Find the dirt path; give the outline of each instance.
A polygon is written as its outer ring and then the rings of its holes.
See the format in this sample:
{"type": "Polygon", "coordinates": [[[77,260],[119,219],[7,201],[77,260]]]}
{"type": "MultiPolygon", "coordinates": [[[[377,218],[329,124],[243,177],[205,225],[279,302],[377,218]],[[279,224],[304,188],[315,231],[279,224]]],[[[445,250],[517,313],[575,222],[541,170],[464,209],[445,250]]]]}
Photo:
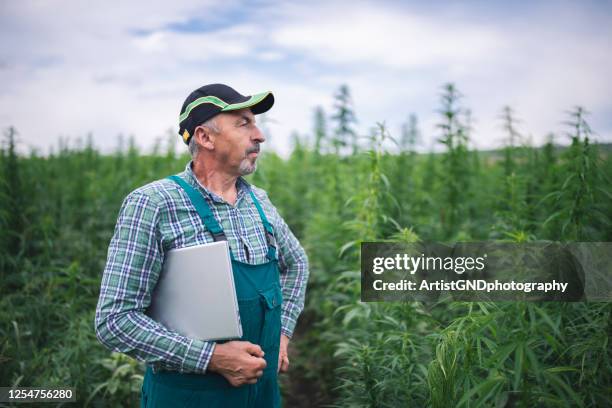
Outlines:
{"type": "Polygon", "coordinates": [[[309,327],[311,327],[309,316],[302,316],[289,346],[289,350],[290,368],[288,373],[280,375],[280,379],[284,408],[301,408],[322,407],[329,406],[332,402],[332,398],[324,392],[323,388],[320,383],[316,380],[317,376],[306,372],[310,363],[309,359],[316,359],[318,356],[309,355],[304,344],[304,337],[309,327]]]}

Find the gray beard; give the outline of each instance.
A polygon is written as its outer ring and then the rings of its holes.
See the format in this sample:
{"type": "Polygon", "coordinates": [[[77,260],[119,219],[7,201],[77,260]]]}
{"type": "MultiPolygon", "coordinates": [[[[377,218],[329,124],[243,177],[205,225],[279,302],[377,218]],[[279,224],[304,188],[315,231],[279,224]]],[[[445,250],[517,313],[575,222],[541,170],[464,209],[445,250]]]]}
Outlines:
{"type": "Polygon", "coordinates": [[[239,169],[240,174],[243,176],[250,174],[252,174],[257,168],[257,161],[255,161],[252,165],[251,163],[248,159],[244,159],[240,164],[239,169]]]}

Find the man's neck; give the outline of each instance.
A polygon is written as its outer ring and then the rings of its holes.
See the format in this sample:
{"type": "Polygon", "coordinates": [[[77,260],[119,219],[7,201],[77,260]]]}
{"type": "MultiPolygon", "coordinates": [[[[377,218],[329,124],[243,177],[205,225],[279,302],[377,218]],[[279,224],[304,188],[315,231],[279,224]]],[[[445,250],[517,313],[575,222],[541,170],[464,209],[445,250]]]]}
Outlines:
{"type": "Polygon", "coordinates": [[[213,168],[209,168],[204,164],[202,162],[194,161],[192,167],[192,171],[199,182],[209,190],[222,197],[226,201],[234,206],[237,197],[236,183],[238,176],[231,175],[217,170],[213,168]]]}

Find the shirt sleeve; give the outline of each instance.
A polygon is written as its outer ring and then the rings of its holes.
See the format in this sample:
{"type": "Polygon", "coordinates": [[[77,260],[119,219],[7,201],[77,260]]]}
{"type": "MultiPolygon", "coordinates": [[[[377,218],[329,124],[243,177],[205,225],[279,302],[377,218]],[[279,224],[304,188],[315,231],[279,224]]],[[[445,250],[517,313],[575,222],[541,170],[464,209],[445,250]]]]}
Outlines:
{"type": "Polygon", "coordinates": [[[309,275],[308,259],[304,249],[264,192],[260,188],[259,191],[264,197],[264,201],[267,205],[268,209],[272,215],[271,220],[274,228],[279,254],[279,263],[281,271],[280,277],[283,297],[281,320],[281,332],[291,339],[298,319],[304,307],[306,288],[309,275]]]}
{"type": "Polygon", "coordinates": [[[189,338],[167,329],[149,317],[144,313],[151,301],[151,295],[161,272],[163,261],[163,254],[158,227],[160,210],[149,196],[135,191],[128,196],[123,203],[109,247],[107,261],[102,278],[100,294],[96,310],[95,323],[96,334],[101,343],[111,350],[121,352],[159,368],[175,371],[201,373],[205,372],[213,352],[215,343],[189,338]]]}

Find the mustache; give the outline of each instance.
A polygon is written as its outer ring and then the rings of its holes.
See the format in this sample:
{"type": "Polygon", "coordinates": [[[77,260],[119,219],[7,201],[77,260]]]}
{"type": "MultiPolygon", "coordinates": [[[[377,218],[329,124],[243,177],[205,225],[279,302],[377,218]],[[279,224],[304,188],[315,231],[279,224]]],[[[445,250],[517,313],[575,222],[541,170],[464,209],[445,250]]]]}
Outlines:
{"type": "Polygon", "coordinates": [[[258,144],[257,144],[252,147],[248,149],[247,148],[246,154],[255,153],[259,153],[260,149],[260,145],[258,144]]]}

